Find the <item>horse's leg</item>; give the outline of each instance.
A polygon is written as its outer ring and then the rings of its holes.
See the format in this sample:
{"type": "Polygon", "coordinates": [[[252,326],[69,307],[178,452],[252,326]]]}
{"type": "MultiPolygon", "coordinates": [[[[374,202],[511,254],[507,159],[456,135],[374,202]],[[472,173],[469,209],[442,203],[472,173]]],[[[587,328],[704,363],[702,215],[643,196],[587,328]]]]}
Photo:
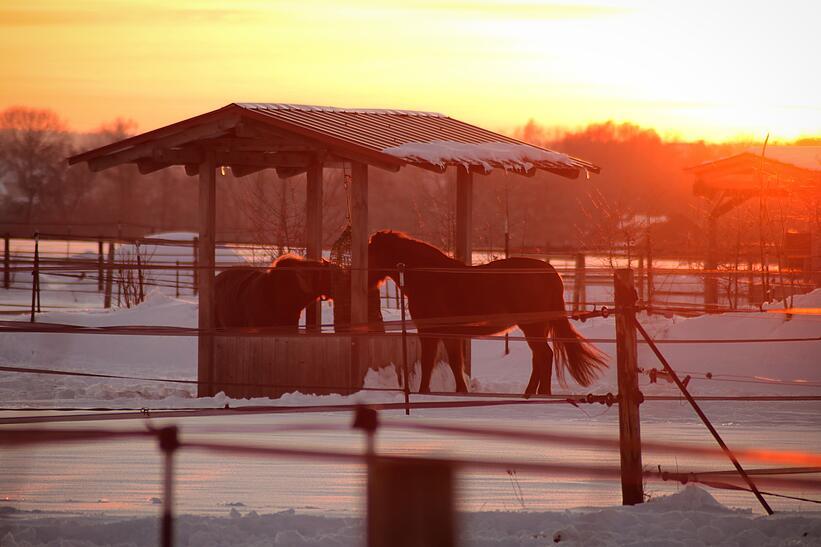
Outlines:
{"type": "Polygon", "coordinates": [[[426,393],[430,392],[430,382],[433,368],[434,368],[439,339],[434,337],[426,336],[420,332],[421,352],[421,375],[419,393],[426,393]]]}
{"type": "Polygon", "coordinates": [[[553,362],[553,352],[548,344],[546,335],[547,325],[543,324],[520,326],[524,334],[527,338],[527,342],[532,352],[532,371],[529,383],[525,390],[525,394],[537,393],[551,395],[552,366],[553,362]]]}
{"type": "Polygon", "coordinates": [[[461,393],[465,393],[469,391],[467,385],[464,370],[464,355],[462,349],[462,339],[454,338],[444,340],[444,344],[447,351],[450,368],[451,368],[455,379],[456,391],[461,393]]]}

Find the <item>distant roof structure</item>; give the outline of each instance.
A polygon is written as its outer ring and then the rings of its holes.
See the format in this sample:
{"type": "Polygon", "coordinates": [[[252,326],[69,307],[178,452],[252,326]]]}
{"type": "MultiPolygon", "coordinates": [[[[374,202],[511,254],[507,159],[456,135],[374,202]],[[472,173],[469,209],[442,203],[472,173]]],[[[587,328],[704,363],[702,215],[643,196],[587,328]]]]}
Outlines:
{"type": "Polygon", "coordinates": [[[326,165],[348,161],[357,161],[394,171],[406,165],[412,165],[442,173],[449,166],[461,166],[472,172],[486,174],[496,168],[527,175],[543,170],[568,178],[577,178],[580,173],[598,173],[601,168],[587,161],[520,141],[455,119],[439,113],[388,109],[357,109],[274,103],[231,103],[225,107],[95,149],[69,158],[69,163],[87,162],[92,171],[128,163],[136,164],[144,174],[173,165],[185,165],[188,174],[195,174],[204,148],[215,151],[217,164],[230,166],[235,175],[243,176],[265,168],[275,168],[283,178],[302,172],[318,158],[326,165]]]}
{"type": "Polygon", "coordinates": [[[695,175],[694,192],[698,195],[709,195],[719,191],[757,191],[764,185],[769,190],[783,189],[792,191],[819,187],[821,183],[821,146],[802,146],[774,145],[766,147],[763,154],[761,149],[751,148],[741,153],[696,165],[686,170],[695,175]]]}

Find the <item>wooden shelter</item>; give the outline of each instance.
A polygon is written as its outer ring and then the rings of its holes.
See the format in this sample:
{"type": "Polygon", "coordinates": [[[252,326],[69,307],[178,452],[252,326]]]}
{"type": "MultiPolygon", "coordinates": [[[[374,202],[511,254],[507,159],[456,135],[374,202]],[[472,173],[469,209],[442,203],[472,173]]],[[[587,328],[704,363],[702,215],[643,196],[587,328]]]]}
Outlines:
{"type": "MultiPolygon", "coordinates": [[[[704,270],[715,270],[717,266],[716,252],[718,232],[717,220],[750,199],[765,196],[785,196],[789,194],[817,194],[821,189],[821,146],[791,146],[773,145],[762,150],[750,149],[738,154],[703,163],[686,169],[694,175],[693,193],[707,199],[712,203],[707,220],[707,250],[704,270]]],[[[705,305],[716,306],[718,301],[717,280],[716,276],[708,276],[705,280],[705,305]]]]}
{"type": "MultiPolygon", "coordinates": [[[[199,177],[199,261],[203,272],[200,288],[198,360],[199,396],[209,396],[219,391],[218,371],[215,366],[214,313],[216,169],[227,165],[238,178],[271,167],[283,178],[307,172],[307,193],[306,214],[308,258],[320,258],[322,249],[322,169],[351,166],[351,321],[354,326],[367,324],[368,171],[370,166],[394,172],[409,164],[442,173],[449,167],[456,168],[457,200],[456,258],[468,264],[471,260],[472,206],[473,174],[487,174],[497,167],[528,176],[540,169],[572,179],[583,173],[597,173],[600,169],[589,162],[530,145],[438,113],[396,110],[355,109],[267,103],[232,103],[222,108],[71,157],[68,163],[86,162],[91,170],[98,171],[122,164],[136,164],[142,174],[181,164],[189,175],[199,177]]],[[[350,339],[350,362],[361,371],[363,363],[368,364],[370,347],[360,335],[350,339]]],[[[309,316],[310,324],[320,321],[315,309],[309,316]]],[[[349,381],[355,384],[358,374],[349,374],[349,381]]]]}

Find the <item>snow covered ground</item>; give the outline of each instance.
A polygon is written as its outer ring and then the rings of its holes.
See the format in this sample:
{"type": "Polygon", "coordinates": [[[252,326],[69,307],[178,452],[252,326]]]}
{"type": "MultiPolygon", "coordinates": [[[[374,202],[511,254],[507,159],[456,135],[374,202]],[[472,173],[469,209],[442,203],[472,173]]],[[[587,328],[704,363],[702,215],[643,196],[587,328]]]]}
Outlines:
{"type": "MultiPolygon", "coordinates": [[[[673,544],[820,545],[818,505],[772,498],[775,508],[789,513],[765,519],[751,494],[710,489],[720,506],[701,490],[665,483],[648,483],[647,491],[655,501],[641,508],[620,508],[618,482],[578,477],[560,477],[468,471],[460,476],[459,494],[464,545],[542,545],[554,542],[554,534],[569,545],[673,544]]],[[[181,454],[179,468],[180,544],[201,545],[361,545],[361,510],[364,473],[360,466],[281,460],[229,460],[209,454],[181,454]]],[[[56,538],[77,539],[76,545],[155,544],[160,482],[159,452],[153,442],[51,447],[0,452],[0,527],[0,545],[47,544],[56,538]]],[[[665,340],[765,339],[769,343],[662,343],[661,348],[676,370],[692,376],[690,387],[695,395],[768,394],[821,395],[821,341],[778,342],[774,339],[819,337],[821,326],[818,316],[752,312],[692,318],[644,316],[640,319],[654,337],[665,340]]],[[[400,393],[363,392],[350,396],[312,396],[293,393],[279,399],[231,400],[223,396],[196,400],[193,386],[149,381],[49,376],[2,372],[0,386],[5,416],[33,414],[29,408],[108,407],[148,408],[328,404],[402,401],[400,393]]],[[[0,334],[0,365],[191,380],[196,377],[195,338],[53,334],[0,334]]],[[[731,447],[760,447],[821,452],[821,402],[709,402],[702,405],[731,447]]],[[[351,416],[327,413],[309,416],[267,416],[192,418],[178,421],[186,438],[360,450],[362,436],[347,429],[351,416]],[[337,426],[339,430],[318,433],[299,429],[304,424],[337,426]]],[[[598,405],[552,405],[416,411],[407,419],[616,437],[617,409],[598,405]]],[[[619,455],[614,452],[403,432],[387,432],[378,438],[378,450],[394,454],[428,454],[617,466],[619,455]]],[[[41,314],[40,321],[80,325],[196,325],[196,299],[155,292],[141,305],[129,310],[64,310],[41,314]]],[[[530,352],[522,342],[511,342],[511,355],[504,356],[502,340],[473,341],[473,391],[521,393],[530,373],[530,352]]],[[[641,407],[644,439],[714,446],[686,403],[648,402],[641,407]]],[[[646,453],[644,466],[683,471],[729,467],[721,458],[703,461],[679,455],[646,453]]],[[[554,392],[593,393],[617,392],[613,366],[590,388],[554,386],[554,392]]],[[[576,326],[592,339],[613,339],[613,319],[598,318],[576,326]]],[[[369,373],[366,386],[395,387],[395,373],[389,368],[369,373]]],[[[653,385],[645,375],[640,381],[645,395],[676,394],[675,387],[664,381],[653,385]]],[[[433,389],[453,389],[449,369],[441,365],[434,373],[433,389]]],[[[821,308],[821,290],[795,298],[795,307],[821,308]]],[[[640,346],[640,367],[660,367],[646,346],[640,346]]],[[[789,494],[818,499],[818,492],[797,489],[789,494]]],[[[143,427],[143,419],[115,425],[126,428],[143,427]]],[[[597,345],[613,357],[614,345],[602,342],[597,345]]],[[[395,319],[395,311],[385,309],[386,319],[395,319]]],[[[172,422],[150,418],[153,426],[172,422]]],[[[440,399],[413,395],[415,401],[440,399]]],[[[401,413],[384,413],[403,420],[401,413]]]]}
{"type": "MultiPolygon", "coordinates": [[[[710,545],[743,546],[809,546],[821,544],[821,516],[806,514],[783,514],[770,517],[757,517],[746,511],[733,510],[720,504],[707,492],[694,486],[689,486],[676,494],[651,500],[641,506],[545,512],[486,512],[460,513],[458,521],[460,544],[467,547],[564,545],[569,546],[705,546],[710,545]]],[[[231,507],[228,516],[220,518],[186,515],[177,520],[176,544],[183,546],[331,546],[335,547],[363,545],[364,526],[360,518],[310,515],[291,510],[264,515],[231,507]]],[[[0,545],[11,547],[27,545],[50,545],[89,547],[101,545],[144,546],[156,545],[158,536],[158,520],[153,517],[126,519],[103,516],[76,517],[56,515],[38,518],[30,514],[8,510],[0,514],[0,545]]]]}

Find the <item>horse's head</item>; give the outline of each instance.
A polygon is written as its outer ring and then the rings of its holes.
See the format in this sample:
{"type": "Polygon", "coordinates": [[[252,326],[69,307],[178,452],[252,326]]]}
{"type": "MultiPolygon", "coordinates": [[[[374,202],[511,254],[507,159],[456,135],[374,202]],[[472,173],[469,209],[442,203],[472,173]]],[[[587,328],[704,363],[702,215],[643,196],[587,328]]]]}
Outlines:
{"type": "Polygon", "coordinates": [[[385,278],[390,277],[398,282],[397,259],[397,243],[402,236],[399,233],[388,230],[384,230],[375,233],[371,236],[368,247],[368,288],[376,288],[385,278]]]}
{"type": "Polygon", "coordinates": [[[324,259],[318,260],[309,260],[290,255],[279,259],[274,264],[276,268],[282,269],[286,268],[293,272],[299,289],[304,294],[311,297],[333,298],[335,276],[341,272],[340,268],[334,264],[324,259]]]}

